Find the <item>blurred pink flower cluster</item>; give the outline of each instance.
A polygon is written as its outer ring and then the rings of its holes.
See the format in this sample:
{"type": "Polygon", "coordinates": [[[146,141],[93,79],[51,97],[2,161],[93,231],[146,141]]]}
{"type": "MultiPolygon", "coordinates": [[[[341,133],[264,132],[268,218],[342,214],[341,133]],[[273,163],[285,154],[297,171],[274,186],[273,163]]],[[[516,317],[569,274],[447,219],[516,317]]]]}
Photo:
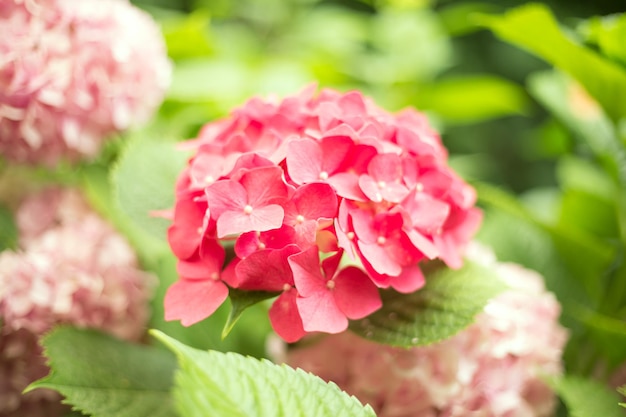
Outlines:
{"type": "Polygon", "coordinates": [[[311,331],[338,333],[348,328],[348,319],[361,319],[381,307],[378,288],[392,288],[409,294],[425,285],[420,262],[438,257],[452,267],[462,266],[461,250],[480,224],[481,212],[474,207],[476,192],[448,167],[446,150],[437,134],[430,128],[424,115],[409,109],[394,115],[383,110],[357,91],[344,94],[327,89],[317,93],[310,87],[298,95],[279,100],[252,99],[232,113],[231,117],[204,125],[197,139],[186,145],[194,154],[177,182],[174,215],[168,235],[170,245],[178,260],[179,281],[169,288],[165,300],[166,318],[189,325],[211,315],[228,296],[229,288],[276,293],[278,297],[268,313],[276,333],[291,343],[311,331]],[[227,260],[225,246],[233,246],[234,258],[227,260]]]}
{"type": "Polygon", "coordinates": [[[75,159],[96,154],[106,136],[147,119],[161,102],[170,78],[171,69],[159,28],[149,16],[124,0],[5,0],[0,3],[0,153],[8,160],[52,165],[61,159],[75,159]]]}
{"type": "Polygon", "coordinates": [[[0,332],[0,380],[7,379],[20,386],[11,393],[0,390],[0,396],[15,396],[10,400],[2,401],[1,411],[18,400],[21,389],[36,377],[44,363],[39,348],[18,349],[33,344],[29,340],[38,337],[60,323],[100,329],[124,339],[137,340],[144,335],[149,317],[148,303],[155,281],[153,276],[140,270],[135,254],[127,242],[89,207],[80,194],[75,190],[54,188],[41,191],[27,198],[20,206],[16,218],[20,238],[18,251],[5,250],[0,255],[0,318],[2,325],[0,332]],[[21,363],[22,379],[14,379],[19,372],[14,368],[21,363]]]}
{"type": "Polygon", "coordinates": [[[374,343],[348,332],[337,335],[312,337],[290,348],[282,360],[294,367],[298,367],[338,384],[343,389],[373,407],[379,417],[546,417],[552,414],[556,401],[553,391],[543,382],[543,378],[560,374],[562,350],[567,338],[566,330],[558,324],[560,306],[553,295],[545,290],[541,276],[518,265],[498,263],[481,249],[480,260],[494,268],[510,288],[489,302],[474,324],[452,338],[429,346],[404,349],[374,343]]]}

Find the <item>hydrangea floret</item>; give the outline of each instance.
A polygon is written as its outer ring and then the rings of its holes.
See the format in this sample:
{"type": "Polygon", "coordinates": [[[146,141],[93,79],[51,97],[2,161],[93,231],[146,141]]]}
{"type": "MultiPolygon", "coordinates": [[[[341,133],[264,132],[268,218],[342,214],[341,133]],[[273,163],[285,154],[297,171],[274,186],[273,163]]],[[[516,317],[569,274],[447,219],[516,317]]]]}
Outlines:
{"type": "Polygon", "coordinates": [[[188,326],[211,315],[227,299],[230,287],[245,291],[264,291],[278,295],[269,312],[272,326],[285,341],[294,342],[310,332],[339,333],[347,328],[349,320],[366,317],[381,307],[380,289],[390,288],[407,294],[419,290],[425,282],[420,263],[438,258],[454,269],[462,265],[462,250],[481,222],[481,213],[475,206],[476,192],[448,166],[446,149],[424,115],[410,108],[391,115],[359,92],[342,93],[328,89],[318,92],[311,86],[299,94],[282,99],[253,98],[231,113],[230,117],[204,125],[197,138],[182,145],[193,153],[177,182],[173,221],[168,231],[168,241],[178,260],[179,280],[168,289],[165,299],[165,317],[188,326]]]}

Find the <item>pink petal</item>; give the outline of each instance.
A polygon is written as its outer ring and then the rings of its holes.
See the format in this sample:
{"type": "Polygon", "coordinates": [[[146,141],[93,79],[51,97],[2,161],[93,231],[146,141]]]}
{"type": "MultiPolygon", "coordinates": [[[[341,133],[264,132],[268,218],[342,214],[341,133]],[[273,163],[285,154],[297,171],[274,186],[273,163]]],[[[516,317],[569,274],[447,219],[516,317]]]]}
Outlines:
{"type": "Polygon", "coordinates": [[[268,205],[279,204],[284,204],[288,193],[287,186],[282,179],[283,173],[282,168],[275,166],[271,166],[252,169],[241,176],[240,182],[246,191],[248,198],[246,203],[255,208],[268,205]]]}
{"type": "Polygon", "coordinates": [[[296,288],[301,296],[310,296],[326,289],[326,280],[322,275],[320,264],[318,249],[315,245],[305,251],[289,256],[288,260],[291,267],[296,288]]]}
{"type": "Polygon", "coordinates": [[[354,267],[348,267],[339,272],[334,280],[335,286],[333,293],[338,307],[349,319],[359,319],[365,317],[377,310],[383,305],[377,288],[366,274],[361,269],[354,267]]]}
{"type": "Polygon", "coordinates": [[[404,293],[411,293],[420,289],[425,285],[425,279],[423,273],[418,265],[419,264],[413,264],[404,267],[402,272],[399,276],[391,278],[390,285],[399,292],[404,293]]]}
{"type": "Polygon", "coordinates": [[[433,234],[443,226],[450,213],[450,205],[425,193],[412,193],[402,204],[410,216],[413,227],[425,233],[433,234]]]}
{"type": "Polygon", "coordinates": [[[378,154],[372,158],[368,165],[368,174],[377,180],[375,181],[393,182],[402,178],[403,172],[402,165],[402,161],[399,155],[386,153],[388,154],[378,154]]]}
{"type": "Polygon", "coordinates": [[[385,247],[376,243],[366,243],[359,240],[358,247],[363,257],[369,262],[376,272],[386,275],[397,276],[402,272],[402,266],[395,261],[390,255],[385,247]]]}
{"type": "Polygon", "coordinates": [[[174,222],[168,229],[168,241],[171,248],[175,255],[180,259],[187,259],[194,255],[198,248],[202,239],[203,231],[204,216],[206,211],[204,203],[195,202],[190,195],[188,198],[182,198],[177,202],[174,213],[174,222]]]}
{"type": "Polygon", "coordinates": [[[338,173],[331,176],[327,181],[336,191],[339,196],[352,200],[359,201],[367,201],[367,198],[359,186],[359,176],[353,173],[344,172],[346,173],[338,173]]]}
{"type": "Polygon", "coordinates": [[[216,311],[219,306],[224,302],[228,295],[228,289],[224,283],[220,281],[210,280],[191,280],[181,279],[170,286],[167,291],[164,299],[165,315],[165,320],[169,321],[176,320],[180,320],[183,326],[189,326],[206,318],[216,311]]]}
{"type": "Polygon", "coordinates": [[[225,257],[225,251],[219,243],[213,239],[207,239],[205,245],[205,249],[202,254],[187,260],[182,260],[177,263],[177,271],[180,276],[189,279],[215,279],[219,278],[223,265],[225,257]]]}
{"type": "Polygon", "coordinates": [[[292,197],[294,205],[294,213],[290,213],[291,217],[301,215],[305,219],[317,220],[321,218],[332,218],[336,217],[338,204],[337,195],[331,186],[325,183],[315,182],[314,183],[306,184],[298,188],[292,197]]]}
{"type": "Polygon", "coordinates": [[[310,182],[319,181],[322,170],[322,151],[318,143],[310,139],[296,139],[291,141],[288,145],[286,161],[289,177],[298,185],[310,182]]]}
{"type": "Polygon", "coordinates": [[[229,235],[234,235],[246,232],[255,231],[264,231],[281,228],[284,216],[284,211],[282,207],[278,205],[269,205],[262,207],[254,208],[250,214],[246,214],[242,209],[240,212],[230,211],[225,212],[217,219],[217,235],[219,239],[229,235]]]}
{"type": "Polygon", "coordinates": [[[322,152],[322,170],[329,174],[335,173],[345,162],[350,155],[354,147],[354,142],[350,137],[344,136],[334,136],[330,137],[326,137],[322,138],[319,145],[322,152]]]}
{"type": "Polygon", "coordinates": [[[239,262],[235,270],[237,281],[236,287],[241,289],[248,290],[267,291],[271,292],[276,291],[283,291],[285,284],[292,285],[294,284],[292,273],[288,261],[289,256],[300,251],[296,245],[289,245],[282,249],[266,249],[254,253],[239,262]]]}
{"type": "Polygon", "coordinates": [[[413,229],[411,230],[405,231],[412,244],[425,256],[430,259],[433,259],[439,256],[439,250],[436,244],[415,230],[413,229]]]}
{"type": "Polygon", "coordinates": [[[280,337],[288,343],[292,343],[297,341],[303,337],[306,333],[303,327],[302,320],[296,304],[296,299],[297,293],[295,289],[291,289],[282,293],[273,303],[269,310],[269,316],[272,327],[280,337]]]}
{"type": "Polygon", "coordinates": [[[302,320],[304,330],[308,332],[319,331],[330,333],[338,333],[347,329],[348,321],[345,315],[338,307],[330,290],[325,290],[315,293],[308,297],[299,297],[295,300],[302,320]]]}
{"type": "Polygon", "coordinates": [[[207,187],[205,190],[211,215],[213,219],[217,220],[226,212],[243,212],[244,207],[248,204],[248,198],[246,190],[241,184],[236,181],[228,180],[220,180],[207,187]]]}

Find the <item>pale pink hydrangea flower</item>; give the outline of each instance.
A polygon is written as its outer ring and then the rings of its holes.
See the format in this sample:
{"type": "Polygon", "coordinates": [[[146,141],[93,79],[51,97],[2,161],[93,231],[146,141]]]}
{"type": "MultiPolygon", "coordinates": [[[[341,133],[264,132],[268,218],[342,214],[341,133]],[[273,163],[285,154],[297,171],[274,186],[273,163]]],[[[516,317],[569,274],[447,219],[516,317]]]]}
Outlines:
{"type": "Polygon", "coordinates": [[[516,265],[497,263],[493,257],[484,253],[478,255],[478,261],[494,268],[511,288],[492,300],[471,326],[450,339],[429,346],[403,349],[382,345],[363,339],[349,332],[321,337],[291,348],[283,359],[292,366],[300,367],[325,379],[334,381],[343,389],[374,407],[380,417],[542,417],[551,415],[555,406],[555,395],[542,380],[543,376],[557,375],[562,372],[561,355],[567,336],[565,329],[558,324],[560,307],[554,296],[545,290],[541,275],[516,265]]]}
{"type": "Polygon", "coordinates": [[[19,395],[26,385],[47,373],[44,360],[36,343],[37,338],[57,324],[65,323],[81,327],[96,328],[127,340],[139,340],[145,333],[149,315],[148,304],[155,281],[153,276],[139,269],[136,256],[127,242],[89,207],[77,190],[53,188],[41,191],[29,197],[20,205],[16,218],[20,238],[18,251],[5,251],[0,254],[0,358],[0,416],[27,415],[57,415],[50,411],[58,409],[58,396],[39,390],[25,396],[19,395]]]}
{"type": "Polygon", "coordinates": [[[6,0],[0,3],[0,153],[11,161],[53,164],[62,158],[74,159],[96,155],[106,135],[128,128],[131,124],[145,122],[161,102],[170,78],[171,67],[159,29],[150,16],[123,0],[6,0]]]}
{"type": "Polygon", "coordinates": [[[17,216],[21,250],[17,252],[6,251],[0,254],[0,314],[6,327],[13,330],[25,328],[39,335],[58,323],[69,323],[80,326],[100,328],[125,339],[136,339],[142,336],[148,316],[147,304],[153,282],[152,276],[139,269],[135,254],[123,237],[91,210],[79,194],[73,190],[46,190],[28,198],[21,206],[17,216]]]}

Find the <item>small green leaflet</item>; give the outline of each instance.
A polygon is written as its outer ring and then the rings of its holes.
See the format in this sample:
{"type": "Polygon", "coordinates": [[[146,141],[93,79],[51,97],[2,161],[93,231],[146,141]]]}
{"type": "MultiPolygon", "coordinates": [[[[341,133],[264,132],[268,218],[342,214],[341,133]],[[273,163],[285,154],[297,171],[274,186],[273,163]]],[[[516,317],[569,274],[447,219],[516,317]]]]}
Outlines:
{"type": "Polygon", "coordinates": [[[18,231],[12,213],[8,209],[3,206],[0,206],[0,251],[7,249],[16,249],[18,241],[18,231]]]}
{"type": "Polygon", "coordinates": [[[229,288],[229,295],[231,303],[231,310],[222,332],[222,339],[224,339],[231,331],[238,320],[246,309],[260,302],[273,297],[276,297],[280,293],[276,293],[264,291],[244,291],[233,288],[229,288]]]}
{"type": "Polygon", "coordinates": [[[351,329],[365,338],[389,345],[405,347],[422,346],[441,341],[452,336],[472,324],[476,315],[483,310],[488,301],[507,287],[492,270],[466,260],[464,266],[457,270],[442,267],[426,274],[426,285],[420,290],[410,294],[403,294],[390,290],[382,291],[383,307],[373,314],[364,319],[351,323],[351,329]]]}
{"type": "Polygon", "coordinates": [[[153,347],[135,345],[92,330],[84,330],[68,327],[54,329],[42,342],[51,367],[51,373],[42,379],[31,384],[26,391],[41,388],[48,388],[56,390],[66,397],[64,402],[72,405],[74,409],[95,417],[176,417],[171,404],[170,393],[175,365],[175,358],[166,350],[153,347]]]}
{"type": "MultiPolygon", "coordinates": [[[[621,395],[626,396],[626,385],[624,385],[620,387],[619,386],[617,390],[621,395]]],[[[626,408],[626,403],[622,402],[618,404],[619,405],[626,408]]]]}
{"type": "Polygon", "coordinates": [[[180,369],[176,374],[173,396],[180,417],[285,417],[376,417],[370,406],[364,406],[355,398],[343,392],[334,383],[327,383],[315,376],[299,369],[295,370],[285,365],[277,365],[265,360],[261,360],[236,354],[197,350],[183,344],[154,329],[152,334],[170,348],[178,357],[180,369]]]}
{"type": "Polygon", "coordinates": [[[626,115],[626,72],[621,66],[574,42],[562,32],[550,11],[545,5],[536,3],[529,3],[511,10],[501,16],[483,15],[479,16],[479,22],[493,31],[496,35],[509,42],[525,49],[538,56],[577,79],[593,97],[597,99],[606,112],[614,121],[618,121],[626,115]]]}
{"type": "Polygon", "coordinates": [[[624,410],[619,407],[619,400],[618,395],[607,387],[595,381],[574,376],[567,376],[562,378],[551,380],[550,384],[567,406],[571,417],[624,417],[624,410]]]}

